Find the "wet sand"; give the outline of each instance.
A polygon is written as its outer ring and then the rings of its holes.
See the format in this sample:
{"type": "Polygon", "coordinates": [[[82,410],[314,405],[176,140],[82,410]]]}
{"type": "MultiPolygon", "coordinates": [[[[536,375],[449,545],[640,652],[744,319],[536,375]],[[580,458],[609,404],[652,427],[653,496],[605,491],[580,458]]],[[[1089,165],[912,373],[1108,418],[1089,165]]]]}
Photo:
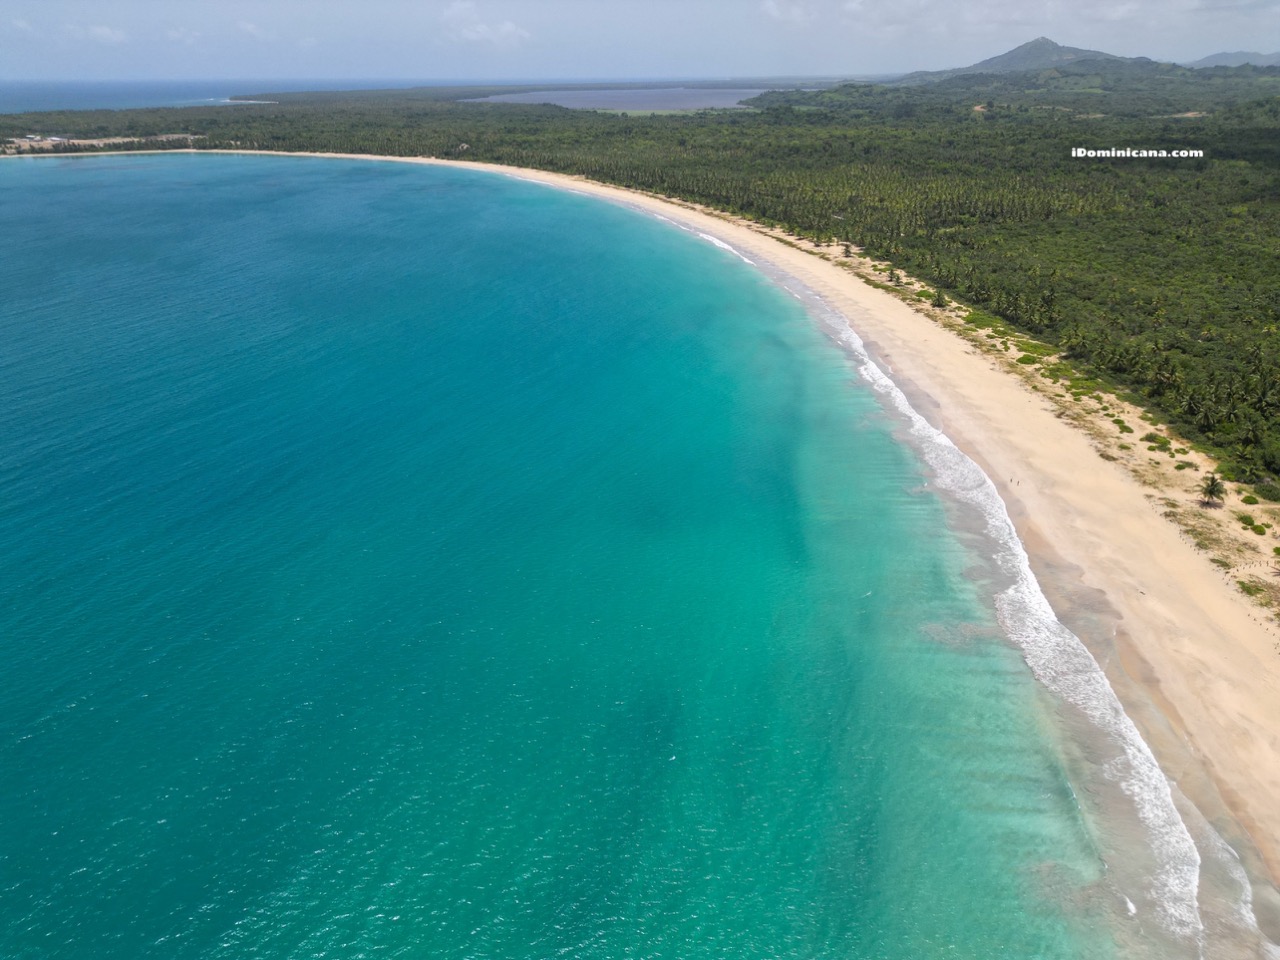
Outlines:
{"type": "MultiPolygon", "coordinates": [[[[474,163],[427,160],[465,168],[492,170],[626,203],[678,222],[790,274],[843,314],[921,413],[986,470],[1001,492],[1042,585],[1060,618],[1088,644],[1169,777],[1238,851],[1253,877],[1280,883],[1280,634],[1244,596],[1225,582],[1206,554],[1196,550],[1148,497],[1149,491],[1121,466],[1101,458],[1086,433],[1059,416],[1055,404],[935,320],[828,260],[746,223],[686,205],[569,176],[474,163]]],[[[1265,929],[1280,916],[1264,895],[1255,905],[1265,929]]]]}
{"type": "Polygon", "coordinates": [[[1152,494],[1125,467],[1102,458],[1087,432],[1071,422],[1050,397],[932,317],[801,244],[785,242],[762,227],[678,202],[558,174],[475,163],[429,159],[381,158],[498,172],[615,201],[667,218],[790,275],[846,317],[878,361],[931,424],[941,429],[996,482],[1043,589],[1059,618],[1087,644],[1174,786],[1237,852],[1254,883],[1254,909],[1262,930],[1275,942],[1280,936],[1280,789],[1280,633],[1162,513],[1152,494]]]}

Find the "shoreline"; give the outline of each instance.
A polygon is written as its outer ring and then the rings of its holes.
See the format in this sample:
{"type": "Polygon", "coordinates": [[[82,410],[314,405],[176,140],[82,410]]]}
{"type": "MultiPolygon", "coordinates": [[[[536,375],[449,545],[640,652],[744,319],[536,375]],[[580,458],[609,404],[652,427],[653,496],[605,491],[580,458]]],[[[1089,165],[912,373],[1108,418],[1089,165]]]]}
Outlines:
{"type": "Polygon", "coordinates": [[[1193,550],[1152,506],[1140,486],[1123,468],[1100,458],[1083,431],[1059,419],[1050,403],[937,322],[830,262],[721,215],[570,175],[462,161],[422,160],[427,163],[502,173],[625,203],[719,240],[796,278],[849,320],[870,354],[904,392],[918,412],[980,466],[995,483],[1044,590],[1060,619],[1077,633],[1097,659],[1171,780],[1191,775],[1194,761],[1204,765],[1222,799],[1179,783],[1210,820],[1223,803],[1248,834],[1272,883],[1280,884],[1280,663],[1275,634],[1256,621],[1249,601],[1226,586],[1207,557],[1193,550]],[[1115,632],[1108,638],[1080,624],[1086,615],[1075,592],[1094,592],[1115,632]],[[1152,727],[1161,720],[1171,728],[1166,735],[1152,727]],[[1176,745],[1181,742],[1183,757],[1167,756],[1176,745]],[[1132,702],[1139,692],[1148,702],[1132,702]]]}
{"type": "Polygon", "coordinates": [[[1276,940],[1280,916],[1280,713],[1280,645],[1274,628],[1259,621],[1257,608],[1225,581],[1205,553],[1197,552],[1129,470],[1100,456],[1087,431],[1063,418],[1053,402],[946,326],[836,264],[766,230],[715,211],[569,175],[476,162],[362,155],[244,151],[162,150],[153,153],[235,153],[404,162],[488,171],[609,200],[664,218],[794,278],[846,319],[927,423],[941,430],[994,481],[1037,577],[1058,618],[1086,644],[1168,777],[1240,855],[1254,886],[1254,909],[1264,933],[1276,940]]]}

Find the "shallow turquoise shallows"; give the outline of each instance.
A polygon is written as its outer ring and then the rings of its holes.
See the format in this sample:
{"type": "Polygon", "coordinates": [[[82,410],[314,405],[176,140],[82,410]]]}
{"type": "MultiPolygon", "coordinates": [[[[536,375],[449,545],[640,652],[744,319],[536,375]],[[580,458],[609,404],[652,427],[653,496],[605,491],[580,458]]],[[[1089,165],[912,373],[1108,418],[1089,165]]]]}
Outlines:
{"type": "Polygon", "coordinates": [[[499,176],[396,164],[267,157],[161,156],[0,162],[0,770],[0,954],[7,958],[265,957],[584,958],[1091,958],[1111,955],[1111,938],[1092,893],[1103,871],[1062,769],[1053,708],[997,625],[980,539],[958,532],[916,454],[843,353],[794,299],[726,250],[629,209],[499,176]]]}

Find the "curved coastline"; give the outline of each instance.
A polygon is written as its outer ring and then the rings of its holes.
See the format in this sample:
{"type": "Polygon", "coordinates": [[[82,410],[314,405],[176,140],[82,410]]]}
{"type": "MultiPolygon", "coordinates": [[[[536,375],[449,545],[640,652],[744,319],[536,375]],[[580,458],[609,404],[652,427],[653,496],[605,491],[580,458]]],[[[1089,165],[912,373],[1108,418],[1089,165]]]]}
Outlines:
{"type": "MultiPolygon", "coordinates": [[[[1213,829],[1190,848],[1203,854],[1216,832],[1226,838],[1253,880],[1241,893],[1273,941],[1280,921],[1280,900],[1269,884],[1280,878],[1280,667],[1274,632],[1256,620],[1248,604],[1220,581],[1206,558],[1190,549],[1129,474],[1099,458],[1084,434],[1056,416],[1050,404],[937,323],[840,268],[747,225],[708,211],[571,176],[476,163],[359,155],[287,154],[447,165],[513,176],[608,199],[660,217],[792,280],[847,323],[846,341],[867,380],[909,419],[919,441],[936,451],[952,444],[979,476],[958,478],[950,492],[959,499],[981,499],[988,518],[1003,516],[1011,537],[1010,556],[1020,555],[1031,583],[1018,579],[1000,599],[1002,617],[1046,686],[1087,713],[1090,707],[1056,686],[1050,663],[1038,661],[1033,642],[1017,634],[1062,621],[1085,641],[1079,653],[1101,667],[1092,671],[1115,704],[1100,704],[1092,689],[1085,698],[1122,727],[1127,722],[1140,749],[1120,735],[1130,762],[1139,766],[1153,752],[1168,779],[1150,829],[1180,829],[1188,844],[1199,830],[1192,813],[1175,811],[1190,801],[1213,829]],[[1086,592],[1103,599],[1096,609],[1084,609],[1078,599],[1086,592]]],[[[1171,909],[1170,925],[1183,938],[1199,939],[1199,917],[1189,917],[1169,899],[1195,907],[1199,856],[1192,867],[1180,836],[1177,870],[1159,877],[1153,896],[1171,909]]],[[[1004,542],[1003,531],[992,528],[992,539],[1004,542]]]]}
{"type": "MultiPolygon", "coordinates": [[[[1099,458],[1083,433],[1056,416],[1051,405],[937,323],[833,264],[725,216],[578,177],[529,169],[425,158],[407,161],[485,170],[613,200],[659,216],[741,256],[759,268],[769,267],[792,280],[844,320],[871,362],[878,362],[919,416],[986,472],[1061,620],[1073,627],[1068,584],[1058,588],[1044,581],[1073,575],[1104,595],[1114,635],[1111,639],[1152,676],[1129,676],[1126,685],[1142,687],[1212,775],[1226,805],[1249,832],[1272,882],[1280,883],[1280,813],[1273,800],[1280,795],[1280,633],[1254,619],[1252,606],[1215,576],[1211,564],[1179,538],[1176,528],[1151,506],[1138,483],[1118,467],[1099,458]],[[1214,642],[1227,636],[1235,642],[1228,648],[1214,642]],[[1217,679],[1197,672],[1205,668],[1217,671],[1217,679]],[[1230,688],[1233,696],[1210,696],[1230,688]]],[[[1144,736],[1161,739],[1138,718],[1144,736]]],[[[1140,715],[1150,706],[1136,703],[1140,715]]]]}

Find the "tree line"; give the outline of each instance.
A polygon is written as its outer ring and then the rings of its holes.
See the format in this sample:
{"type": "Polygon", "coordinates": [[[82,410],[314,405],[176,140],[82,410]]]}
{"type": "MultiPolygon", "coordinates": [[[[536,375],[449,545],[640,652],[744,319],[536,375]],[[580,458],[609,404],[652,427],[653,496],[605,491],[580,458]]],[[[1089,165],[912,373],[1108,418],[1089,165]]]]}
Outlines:
{"type": "Polygon", "coordinates": [[[542,168],[689,200],[764,222],[822,243],[852,244],[1059,348],[1080,367],[1128,392],[1223,458],[1223,474],[1280,500],[1280,151],[1280,71],[1255,68],[1154,72],[1124,65],[1101,77],[1083,65],[1051,75],[968,77],[921,87],[855,85],[821,91],[765,94],[748,110],[643,116],[529,105],[461,103],[458,89],[274,96],[272,105],[0,116],[0,135],[127,136],[191,133],[203,147],[447,157],[542,168]],[[1195,160],[1072,158],[1073,146],[1195,148],[1207,155],[1195,160]]]}

